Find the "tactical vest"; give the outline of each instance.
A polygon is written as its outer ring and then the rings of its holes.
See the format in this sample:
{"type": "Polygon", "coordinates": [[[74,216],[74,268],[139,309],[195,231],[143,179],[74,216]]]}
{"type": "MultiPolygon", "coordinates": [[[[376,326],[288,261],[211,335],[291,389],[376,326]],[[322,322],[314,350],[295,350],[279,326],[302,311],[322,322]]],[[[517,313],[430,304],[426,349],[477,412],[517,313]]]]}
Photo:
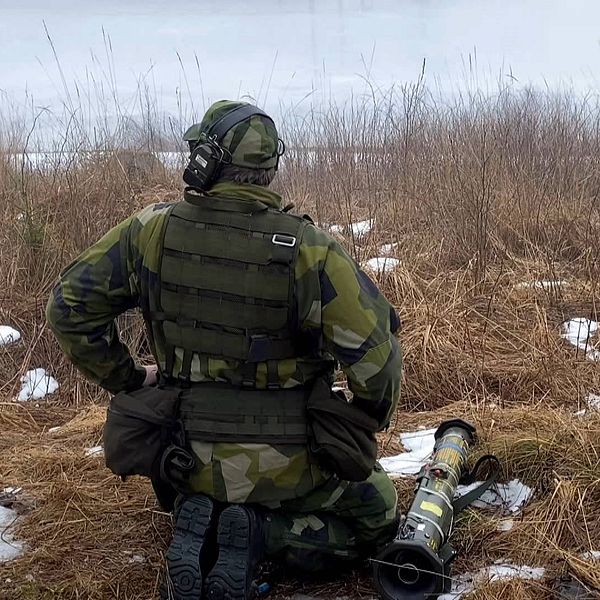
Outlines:
{"type": "Polygon", "coordinates": [[[196,197],[188,193],[185,201],[176,204],[169,215],[164,235],[159,282],[150,294],[148,318],[159,333],[166,355],[166,367],[162,373],[168,384],[182,387],[180,413],[188,436],[191,440],[278,443],[304,443],[306,439],[306,389],[280,389],[277,368],[277,361],[301,356],[305,349],[298,348],[297,310],[294,298],[294,269],[306,220],[269,207],[262,202],[201,196],[196,197]],[[192,361],[197,360],[206,373],[209,357],[239,361],[241,374],[239,385],[220,383],[190,383],[192,361]],[[258,363],[267,363],[268,390],[256,390],[256,371],[258,363]],[[174,372],[176,347],[184,350],[179,373],[174,372]]]}

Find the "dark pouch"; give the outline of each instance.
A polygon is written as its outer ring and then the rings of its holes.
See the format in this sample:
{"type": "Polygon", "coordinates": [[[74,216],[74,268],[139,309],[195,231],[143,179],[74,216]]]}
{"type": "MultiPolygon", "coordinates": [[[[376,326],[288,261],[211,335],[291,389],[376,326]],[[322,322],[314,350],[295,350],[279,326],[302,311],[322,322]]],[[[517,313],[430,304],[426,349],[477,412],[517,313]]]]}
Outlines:
{"type": "Polygon", "coordinates": [[[307,407],[309,450],[312,456],[323,469],[334,473],[343,480],[354,481],[363,481],[369,477],[375,465],[377,456],[377,444],[374,433],[377,429],[377,422],[351,403],[332,392],[327,381],[318,378],[308,398],[307,407]]]}
{"type": "Polygon", "coordinates": [[[177,418],[179,399],[179,391],[162,389],[153,387],[146,387],[129,393],[122,392],[113,397],[108,408],[103,437],[106,466],[114,473],[121,476],[138,475],[152,477],[156,471],[155,464],[181,427],[177,418]]]}

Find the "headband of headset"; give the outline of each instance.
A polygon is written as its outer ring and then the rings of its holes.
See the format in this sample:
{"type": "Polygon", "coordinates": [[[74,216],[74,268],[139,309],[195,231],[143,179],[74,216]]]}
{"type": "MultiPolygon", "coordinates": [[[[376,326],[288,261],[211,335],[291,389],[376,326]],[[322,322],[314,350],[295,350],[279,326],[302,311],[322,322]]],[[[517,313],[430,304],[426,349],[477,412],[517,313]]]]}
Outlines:
{"type": "Polygon", "coordinates": [[[274,122],[267,114],[257,107],[252,105],[242,105],[225,114],[211,125],[205,135],[218,143],[222,141],[228,131],[240,123],[254,116],[260,116],[274,122]]]}

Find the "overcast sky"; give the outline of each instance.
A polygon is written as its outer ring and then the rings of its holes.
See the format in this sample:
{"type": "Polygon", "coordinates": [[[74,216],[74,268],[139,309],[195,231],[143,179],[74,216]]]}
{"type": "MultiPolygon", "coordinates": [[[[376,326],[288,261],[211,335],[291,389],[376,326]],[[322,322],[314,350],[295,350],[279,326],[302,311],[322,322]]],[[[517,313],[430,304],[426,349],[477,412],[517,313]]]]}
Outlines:
{"type": "Polygon", "coordinates": [[[447,90],[469,80],[469,61],[476,58],[477,82],[483,86],[500,77],[554,87],[564,84],[583,90],[597,90],[600,67],[600,1],[594,0],[199,0],[195,2],[176,0],[103,0],[93,3],[76,0],[28,1],[0,0],[0,86],[5,98],[22,99],[26,88],[38,105],[52,106],[65,96],[52,50],[43,28],[45,22],[69,86],[78,80],[80,90],[101,84],[106,88],[114,84],[123,100],[134,93],[140,80],[146,83],[159,100],[162,110],[177,112],[177,89],[181,92],[182,102],[201,112],[204,105],[218,98],[249,95],[268,108],[281,103],[288,105],[300,102],[312,90],[313,103],[334,96],[341,99],[365,90],[364,78],[384,88],[416,78],[426,58],[428,82],[447,90]],[[107,58],[105,39],[109,40],[112,51],[107,58]],[[188,76],[186,85],[179,57],[188,76]]]}

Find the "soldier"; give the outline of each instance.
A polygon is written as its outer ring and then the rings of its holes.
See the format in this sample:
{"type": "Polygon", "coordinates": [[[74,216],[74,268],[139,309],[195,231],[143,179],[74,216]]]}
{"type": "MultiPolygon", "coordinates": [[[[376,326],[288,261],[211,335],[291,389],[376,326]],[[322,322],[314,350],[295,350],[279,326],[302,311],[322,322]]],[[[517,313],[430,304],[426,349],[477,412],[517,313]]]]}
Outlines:
{"type": "Polygon", "coordinates": [[[148,468],[139,466],[147,446],[109,422],[104,433],[107,462],[115,472],[151,475],[162,505],[173,505],[165,490],[176,492],[174,537],[167,553],[167,576],[162,598],[228,600],[249,599],[254,593],[253,581],[257,564],[267,557],[310,572],[359,561],[378,551],[393,538],[397,528],[395,487],[375,461],[376,443],[373,434],[387,426],[399,394],[401,355],[394,335],[400,324],[394,309],[335,239],[306,220],[282,210],[282,198],[268,188],[276,173],[283,146],[271,117],[250,104],[219,100],[185,135],[192,153],[183,178],[187,184],[182,202],[149,206],[117,226],[84,253],[62,274],[47,305],[47,320],[65,353],[83,374],[113,394],[120,425],[129,406],[134,423],[143,411],[156,410],[146,427],[167,404],[181,427],[166,450],[163,436],[148,434],[147,445],[153,448],[148,468]],[[138,367],[119,337],[114,318],[133,307],[142,308],[156,367],[138,367]],[[330,391],[336,366],[343,370],[354,398],[330,391]],[[160,449],[149,441],[161,438],[160,449]]]}

